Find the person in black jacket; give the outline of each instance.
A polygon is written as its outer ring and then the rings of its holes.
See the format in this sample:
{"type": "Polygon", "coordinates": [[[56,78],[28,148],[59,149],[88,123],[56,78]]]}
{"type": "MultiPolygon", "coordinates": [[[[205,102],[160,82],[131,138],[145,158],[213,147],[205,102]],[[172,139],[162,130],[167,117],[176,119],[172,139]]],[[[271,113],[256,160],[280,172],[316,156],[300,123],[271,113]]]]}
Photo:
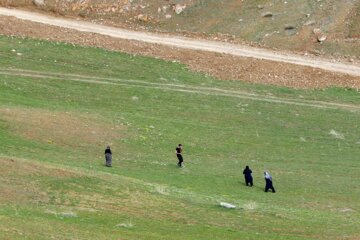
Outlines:
{"type": "Polygon", "coordinates": [[[106,150],[105,148],[105,157],[106,163],[104,164],[108,167],[112,167],[112,152],[110,148],[110,146],[107,146],[106,150]]]}
{"type": "Polygon", "coordinates": [[[250,168],[248,167],[250,166],[246,166],[244,170],[243,171],[243,172],[245,179],[246,186],[248,186],[252,187],[253,185],[253,178],[251,174],[252,174],[252,172],[250,168]]]}
{"type": "Polygon", "coordinates": [[[176,155],[178,159],[178,165],[179,167],[183,167],[183,161],[182,152],[183,148],[182,144],[178,144],[178,147],[176,149],[176,155]]]}

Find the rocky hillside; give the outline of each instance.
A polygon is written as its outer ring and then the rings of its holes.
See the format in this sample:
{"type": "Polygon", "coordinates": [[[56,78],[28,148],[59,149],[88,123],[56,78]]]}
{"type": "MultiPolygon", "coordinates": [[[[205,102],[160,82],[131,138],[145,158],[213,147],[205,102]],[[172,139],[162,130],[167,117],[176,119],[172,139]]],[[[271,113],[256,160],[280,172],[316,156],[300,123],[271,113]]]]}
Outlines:
{"type": "Polygon", "coordinates": [[[0,0],[2,6],[20,7],[41,10],[67,16],[79,17],[96,22],[135,29],[144,29],[154,31],[171,32],[186,35],[192,35],[228,41],[235,41],[272,48],[295,51],[305,54],[328,55],[339,57],[347,57],[351,62],[353,58],[360,58],[360,0],[231,0],[104,0],[0,0]]]}

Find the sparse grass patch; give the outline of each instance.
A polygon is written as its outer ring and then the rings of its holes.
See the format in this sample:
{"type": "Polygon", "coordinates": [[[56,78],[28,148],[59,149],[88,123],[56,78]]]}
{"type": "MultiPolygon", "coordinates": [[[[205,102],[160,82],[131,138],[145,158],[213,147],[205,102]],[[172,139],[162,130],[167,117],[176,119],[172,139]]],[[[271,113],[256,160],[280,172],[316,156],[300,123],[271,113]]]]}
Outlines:
{"type": "Polygon", "coordinates": [[[360,19],[360,2],[357,2],[353,10],[349,20],[350,21],[349,28],[349,36],[350,38],[354,38],[359,39],[360,37],[360,23],[359,25],[360,19]]]}
{"type": "Polygon", "coordinates": [[[30,140],[45,143],[61,145],[70,145],[73,147],[79,147],[93,145],[104,147],[107,143],[111,143],[115,139],[121,138],[121,132],[125,127],[121,124],[123,123],[107,125],[106,123],[100,124],[96,122],[99,118],[81,116],[81,114],[73,112],[63,112],[45,111],[41,109],[9,108],[0,109],[1,118],[6,121],[11,121],[12,123],[10,127],[12,132],[16,135],[18,135],[30,140]]]}

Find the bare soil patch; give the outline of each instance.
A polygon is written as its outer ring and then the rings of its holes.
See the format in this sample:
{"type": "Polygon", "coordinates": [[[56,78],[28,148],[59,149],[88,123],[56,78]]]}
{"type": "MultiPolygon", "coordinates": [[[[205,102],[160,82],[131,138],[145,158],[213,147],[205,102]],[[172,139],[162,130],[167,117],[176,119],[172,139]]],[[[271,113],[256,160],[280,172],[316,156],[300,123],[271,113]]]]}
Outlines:
{"type": "Polygon", "coordinates": [[[254,83],[269,84],[297,88],[323,88],[335,86],[341,87],[360,88],[360,77],[326,71],[315,68],[295,65],[251,58],[239,57],[222,54],[200,51],[188,50],[148,43],[118,39],[98,34],[88,33],[21,20],[11,17],[0,16],[0,34],[49,40],[70,43],[85,46],[99,47],[131,54],[155,57],[171,61],[175,60],[185,64],[192,70],[202,72],[221,79],[228,80],[240,80],[254,83]]]}

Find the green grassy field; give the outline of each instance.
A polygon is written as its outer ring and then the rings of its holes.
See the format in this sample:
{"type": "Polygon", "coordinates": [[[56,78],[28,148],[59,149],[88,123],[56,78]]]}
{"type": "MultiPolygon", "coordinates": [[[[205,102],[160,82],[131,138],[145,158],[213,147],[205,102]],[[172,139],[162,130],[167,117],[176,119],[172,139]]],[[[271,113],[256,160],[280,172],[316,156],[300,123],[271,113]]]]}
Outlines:
{"type": "Polygon", "coordinates": [[[300,90],[248,84],[238,81],[220,81],[201,74],[188,71],[184,65],[145,57],[133,56],[99,49],[78,47],[63,44],[0,36],[0,239],[359,239],[360,196],[359,179],[360,136],[359,132],[360,92],[350,89],[300,90]],[[272,173],[277,194],[263,193],[264,182],[262,173],[265,169],[272,173]],[[104,168],[103,150],[107,144],[111,144],[114,155],[113,168],[104,168]],[[250,188],[244,185],[242,171],[246,164],[252,167],[255,187],[250,188]],[[179,169],[176,165],[175,147],[179,143],[184,144],[185,168],[179,169]],[[234,210],[218,207],[221,200],[234,204],[238,207],[234,210]]]}

